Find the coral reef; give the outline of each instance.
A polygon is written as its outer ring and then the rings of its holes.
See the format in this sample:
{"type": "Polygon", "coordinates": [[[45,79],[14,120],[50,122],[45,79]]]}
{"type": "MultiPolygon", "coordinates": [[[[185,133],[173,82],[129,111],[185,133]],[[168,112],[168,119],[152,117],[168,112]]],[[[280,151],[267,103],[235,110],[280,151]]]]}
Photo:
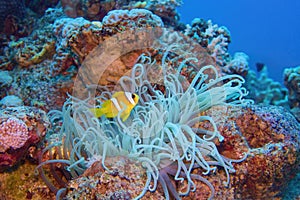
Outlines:
{"type": "Polygon", "coordinates": [[[47,110],[60,107],[64,102],[66,95],[65,93],[69,90],[72,82],[71,78],[74,74],[74,60],[71,59],[70,52],[63,54],[59,54],[56,49],[57,42],[54,34],[53,33],[53,26],[54,20],[63,16],[61,9],[48,9],[43,17],[39,21],[37,29],[30,35],[27,37],[21,38],[16,41],[9,42],[5,48],[4,59],[6,61],[1,67],[7,70],[2,70],[0,74],[3,74],[1,82],[1,97],[8,95],[16,95],[23,100],[25,105],[30,106],[35,106],[47,110]]]}
{"type": "MultiPolygon", "coordinates": [[[[101,161],[96,161],[78,178],[69,182],[67,188],[68,188],[68,192],[66,196],[67,199],[80,199],[83,197],[91,199],[97,198],[100,199],[133,199],[133,197],[138,196],[142,192],[147,176],[143,169],[141,163],[131,160],[127,157],[109,157],[107,161],[107,165],[112,171],[108,171],[103,168],[101,161]],[[107,190],[108,187],[111,190],[107,190]]],[[[156,197],[152,196],[152,198],[160,199],[164,197],[156,195],[156,197]]]]}
{"type": "Polygon", "coordinates": [[[156,15],[158,15],[167,26],[179,27],[180,23],[178,22],[179,18],[176,8],[182,4],[181,0],[167,0],[159,1],[155,0],[139,1],[136,0],[132,1],[121,1],[119,0],[115,1],[85,0],[63,0],[61,1],[64,12],[69,16],[73,18],[80,17],[86,18],[84,19],[101,21],[110,11],[117,10],[147,9],[152,12],[156,15]]]}
{"type": "Polygon", "coordinates": [[[30,153],[28,148],[33,147],[38,144],[45,135],[46,129],[50,124],[46,115],[43,111],[33,107],[28,107],[21,106],[17,107],[7,107],[0,110],[0,162],[0,171],[5,170],[15,165],[21,161],[24,157],[30,153]]]}
{"type": "Polygon", "coordinates": [[[40,19],[40,28],[34,31],[27,37],[21,38],[18,40],[9,42],[8,46],[11,51],[7,53],[9,57],[13,57],[13,61],[19,65],[23,67],[28,67],[32,65],[40,63],[44,60],[53,56],[55,49],[55,42],[52,33],[51,27],[53,26],[48,23],[43,23],[40,19]]]}
{"type": "Polygon", "coordinates": [[[259,77],[257,77],[255,72],[251,70],[250,69],[245,79],[246,79],[246,83],[245,87],[248,89],[249,93],[248,98],[250,98],[254,100],[257,104],[282,106],[288,108],[288,92],[286,88],[282,87],[282,85],[278,82],[273,81],[272,79],[268,77],[267,67],[265,65],[262,70],[259,73],[259,77]]]}
{"type": "Polygon", "coordinates": [[[100,41],[103,41],[101,33],[102,29],[102,23],[98,21],[91,22],[82,18],[61,18],[63,19],[56,20],[53,26],[53,30],[56,37],[57,42],[55,60],[59,61],[58,65],[61,66],[62,64],[60,60],[64,60],[60,58],[71,53],[70,50],[77,55],[77,59],[82,62],[86,55],[94,48],[99,45],[100,41]]]}
{"type": "Polygon", "coordinates": [[[74,18],[79,17],[83,17],[89,20],[96,20],[101,21],[106,14],[110,11],[116,9],[121,9],[121,6],[127,1],[114,1],[86,0],[63,0],[61,1],[64,12],[70,17],[74,18]]]}
{"type": "Polygon", "coordinates": [[[9,118],[5,120],[7,121],[2,121],[0,128],[1,136],[1,140],[0,145],[1,143],[0,151],[1,153],[6,152],[9,148],[14,149],[14,150],[22,147],[29,138],[29,134],[27,125],[22,121],[16,118],[9,118]]]}
{"type": "Polygon", "coordinates": [[[0,93],[0,98],[2,98],[7,95],[6,91],[7,91],[9,87],[10,87],[13,80],[13,79],[10,75],[9,71],[4,70],[0,70],[0,90],[1,88],[0,93]]]}
{"type": "Polygon", "coordinates": [[[280,107],[270,106],[265,107],[255,106],[247,109],[236,121],[237,125],[241,131],[241,133],[246,139],[250,148],[250,156],[248,161],[241,163],[242,167],[237,168],[242,171],[245,166],[247,169],[247,174],[244,174],[243,178],[239,180],[244,200],[249,198],[260,199],[265,199],[279,197],[287,186],[288,181],[299,172],[300,128],[299,124],[289,112],[280,107]]]}
{"type": "Polygon", "coordinates": [[[180,28],[181,24],[177,21],[179,20],[179,15],[176,10],[176,7],[180,6],[182,3],[182,1],[180,0],[149,0],[147,1],[146,2],[144,8],[149,10],[160,17],[166,26],[168,27],[170,26],[175,28],[176,29],[180,28]]]}
{"type": "Polygon", "coordinates": [[[299,199],[300,195],[300,191],[298,189],[300,186],[300,173],[298,173],[288,184],[287,190],[284,192],[283,197],[282,199],[284,200],[295,199],[299,199]]]}
{"type": "MultiPolygon", "coordinates": [[[[185,87],[185,82],[180,82],[180,66],[175,73],[169,72],[167,63],[163,58],[162,69],[149,57],[142,55],[140,62],[133,67],[131,76],[123,76],[120,80],[120,86],[122,90],[137,93],[140,97],[140,102],[134,109],[133,113],[126,122],[121,122],[119,114],[116,120],[109,120],[103,116],[99,121],[91,116],[91,112],[87,112],[90,107],[73,96],[66,102],[62,111],[52,111],[50,118],[55,123],[60,119],[62,124],[54,142],[49,144],[49,148],[53,146],[62,145],[63,153],[59,151],[57,155],[65,155],[52,160],[43,162],[38,167],[41,174],[43,165],[56,162],[65,165],[74,179],[78,174],[82,174],[87,167],[86,161],[92,162],[96,158],[100,158],[106,171],[112,171],[105,163],[108,157],[119,155],[125,155],[142,163],[147,176],[144,188],[136,198],[142,198],[147,191],[155,192],[159,182],[166,198],[185,196],[195,189],[193,179],[206,183],[211,191],[211,197],[215,196],[213,186],[202,176],[192,173],[193,169],[200,169],[205,175],[217,170],[216,165],[225,169],[225,185],[229,185],[230,178],[229,174],[235,171],[232,162],[240,162],[246,158],[243,151],[236,160],[219,155],[214,141],[222,142],[224,138],[217,130],[214,121],[208,116],[200,114],[215,105],[242,105],[248,103],[242,98],[247,94],[241,86],[243,79],[237,75],[228,75],[220,78],[216,69],[212,66],[206,66],[200,69],[189,86],[185,87]],[[161,77],[165,86],[164,94],[150,85],[150,69],[157,69],[163,73],[161,77]],[[175,181],[183,180],[187,182],[186,189],[182,191],[176,191],[169,178],[173,176],[175,181]],[[207,127],[197,127],[197,123],[205,122],[207,127]],[[206,74],[207,71],[211,71],[215,74],[211,77],[206,74]],[[218,86],[223,80],[229,80],[225,84],[218,86]],[[68,151],[69,159],[65,156],[68,151]],[[64,140],[60,142],[60,138],[64,140]]],[[[101,96],[84,101],[95,101],[107,98],[103,95],[113,95],[104,89],[101,96]]],[[[59,196],[61,192],[54,188],[59,196]]],[[[54,187],[47,183],[52,188],[54,187]]]]}
{"type": "Polygon", "coordinates": [[[300,100],[299,102],[300,96],[300,66],[298,67],[285,69],[284,74],[284,83],[288,90],[288,94],[289,104],[291,111],[297,119],[299,122],[300,120],[300,100]]]}
{"type": "MultiPolygon", "coordinates": [[[[51,59],[55,51],[55,38],[53,34],[52,28],[53,24],[52,24],[55,19],[62,17],[62,12],[59,12],[59,9],[48,9],[45,13],[45,15],[36,22],[36,26],[34,31],[30,32],[31,33],[27,37],[17,38],[8,42],[3,49],[4,53],[2,54],[8,59],[3,59],[11,62],[14,66],[17,64],[23,67],[28,67],[32,65],[40,63],[47,59],[51,59]]],[[[9,66],[7,62],[6,66],[9,66]]]]}
{"type": "Polygon", "coordinates": [[[2,172],[0,178],[0,199],[4,200],[8,200],[12,199],[16,200],[33,199],[31,200],[50,199],[55,199],[55,196],[50,190],[43,182],[35,172],[36,164],[30,163],[28,160],[21,165],[17,168],[14,168],[13,172],[11,171],[2,172]]]}
{"type": "Polygon", "coordinates": [[[277,105],[290,109],[299,121],[299,67],[285,70],[285,83],[288,90],[267,77],[266,65],[258,76],[248,68],[248,56],[241,52],[229,56],[228,48],[231,38],[230,33],[226,28],[198,18],[194,19],[191,25],[184,26],[180,22],[176,8],[182,4],[182,0],[151,0],[141,1],[81,0],[19,1],[0,2],[1,31],[0,39],[0,199],[51,199],[55,198],[78,199],[225,199],[274,199],[281,198],[288,183],[299,171],[299,139],[300,125],[289,112],[277,105]],[[111,119],[94,117],[90,109],[99,106],[119,90],[135,93],[140,97],[138,104],[131,112],[129,118],[124,123],[119,116],[111,119]],[[249,98],[262,105],[249,105],[249,98]]]}
{"type": "Polygon", "coordinates": [[[292,115],[288,111],[281,107],[277,107],[273,106],[261,107],[257,106],[249,109],[245,114],[249,117],[245,118],[244,116],[242,120],[237,120],[237,124],[241,126],[240,128],[243,135],[247,140],[250,148],[256,148],[273,143],[294,143],[296,149],[298,149],[300,144],[299,137],[299,126],[292,115]],[[264,134],[263,137],[259,134],[264,134]]]}
{"type": "Polygon", "coordinates": [[[16,17],[21,18],[25,16],[26,12],[25,8],[24,1],[14,0],[9,1],[1,0],[0,3],[0,31],[2,31],[2,29],[4,26],[3,22],[5,22],[9,16],[13,16],[12,15],[16,17]]]}
{"type": "Polygon", "coordinates": [[[246,74],[247,76],[249,70],[248,63],[249,58],[245,53],[241,52],[238,52],[234,54],[233,58],[229,61],[227,65],[222,68],[221,68],[224,73],[229,74],[238,74],[242,76],[242,77],[246,77],[246,74]]]}
{"type": "MultiPolygon", "coordinates": [[[[245,108],[237,108],[217,106],[206,111],[205,114],[212,116],[215,121],[219,131],[224,137],[224,141],[217,144],[217,148],[221,154],[232,159],[237,159],[243,156],[244,151],[248,153],[248,157],[242,162],[234,164],[236,171],[230,177],[230,187],[226,189],[222,183],[226,177],[224,170],[216,170],[213,174],[203,175],[212,185],[215,191],[214,199],[224,199],[224,195],[229,199],[270,199],[280,197],[286,187],[288,182],[297,173],[300,161],[299,150],[300,144],[300,126],[292,115],[282,108],[273,106],[252,106],[245,108]]],[[[142,190],[141,186],[144,184],[146,175],[142,167],[128,158],[127,157],[108,157],[105,162],[109,167],[110,171],[105,171],[100,161],[93,162],[85,172],[78,178],[69,182],[67,193],[68,198],[73,199],[88,195],[92,198],[98,196],[110,198],[114,195],[113,191],[117,191],[122,194],[122,191],[126,190],[125,196],[133,198],[132,194],[136,194],[142,190]],[[108,190],[102,189],[108,185],[111,187],[117,187],[116,190],[108,190]],[[131,171],[132,168],[136,169],[131,171]]],[[[195,179],[194,182],[196,188],[202,188],[190,192],[188,196],[183,196],[182,199],[208,199],[212,190],[204,183],[195,179]]],[[[142,199],[164,199],[163,194],[163,189],[158,185],[157,191],[150,193],[146,193],[142,199]]],[[[177,182],[176,189],[180,191],[186,190],[187,184],[184,182],[177,182]]],[[[193,174],[202,174],[201,170],[195,169],[193,174]]]]}
{"type": "Polygon", "coordinates": [[[217,24],[213,24],[211,20],[206,21],[203,19],[196,18],[192,21],[191,25],[187,25],[186,29],[184,34],[192,38],[203,47],[206,48],[210,55],[215,59],[216,63],[220,66],[225,66],[228,59],[229,59],[228,46],[231,41],[231,38],[229,30],[225,27],[223,26],[219,27],[217,24]]]}
{"type": "Polygon", "coordinates": [[[56,6],[59,2],[59,0],[49,0],[45,1],[41,0],[24,0],[24,2],[25,6],[35,13],[39,15],[37,16],[42,16],[44,13],[48,8],[52,8],[56,6]]]}
{"type": "Polygon", "coordinates": [[[90,52],[96,47],[103,42],[106,38],[118,33],[123,32],[127,30],[133,30],[152,27],[162,27],[163,23],[159,17],[153,14],[149,11],[142,9],[135,9],[131,10],[115,10],[108,13],[105,17],[102,22],[98,21],[89,21],[82,18],[65,18],[55,21],[53,27],[57,42],[56,50],[57,54],[53,56],[60,55],[66,55],[70,54],[69,48],[77,57],[80,64],[90,52]]]}
{"type": "Polygon", "coordinates": [[[130,29],[142,28],[153,27],[162,27],[163,23],[161,19],[156,15],[152,14],[153,13],[149,11],[144,9],[134,9],[130,10],[115,10],[108,13],[103,19],[104,30],[108,32],[123,31],[130,29]]]}
{"type": "Polygon", "coordinates": [[[21,99],[18,97],[14,95],[8,95],[6,96],[0,100],[0,106],[3,107],[12,107],[23,106],[23,102],[22,99],[21,99]]]}

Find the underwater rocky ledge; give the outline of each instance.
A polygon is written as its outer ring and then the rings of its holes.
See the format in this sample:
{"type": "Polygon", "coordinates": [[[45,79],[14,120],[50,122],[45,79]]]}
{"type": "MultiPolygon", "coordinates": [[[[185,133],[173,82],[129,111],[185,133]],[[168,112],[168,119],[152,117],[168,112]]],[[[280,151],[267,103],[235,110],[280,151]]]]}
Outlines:
{"type": "MultiPolygon", "coordinates": [[[[65,133],[61,133],[63,121],[53,120],[53,110],[60,112],[74,91],[74,82],[78,81],[78,73],[88,65],[92,64],[91,72],[99,62],[105,64],[107,60],[96,59],[88,62],[98,48],[106,47],[120,56],[111,62],[100,78],[93,84],[106,87],[105,91],[98,89],[98,94],[111,93],[115,90],[120,90],[119,82],[141,64],[149,66],[147,79],[151,97],[146,94],[129,119],[139,116],[138,110],[151,105],[147,104],[147,99],[153,101],[154,109],[168,109],[157,105],[156,97],[164,98],[165,106],[182,109],[175,117],[169,115],[168,122],[184,127],[183,136],[187,143],[182,143],[175,135],[164,140],[165,145],[171,144],[174,137],[176,148],[180,147],[181,157],[171,157],[176,161],[167,168],[160,168],[160,176],[169,181],[167,189],[171,199],[178,195],[182,199],[230,199],[296,199],[300,197],[297,184],[289,184],[299,176],[300,146],[299,101],[300,72],[299,67],[286,69],[284,76],[285,87],[267,77],[267,67],[265,66],[258,77],[248,66],[248,55],[238,52],[232,56],[228,52],[231,36],[226,27],[213,24],[211,20],[195,19],[188,25],[181,24],[176,8],[183,2],[170,0],[158,1],[73,1],[63,0],[61,1],[37,1],[34,6],[30,0],[23,3],[16,1],[0,1],[0,17],[4,27],[1,31],[0,78],[0,199],[53,199],[57,198],[72,199],[134,199],[144,192],[142,199],[166,199],[166,188],[161,183],[154,187],[155,177],[149,178],[143,162],[123,153],[108,156],[103,166],[102,154],[89,155],[92,150],[83,145],[82,149],[76,150],[80,145],[76,137],[70,147],[61,146],[67,142],[65,133]],[[200,121],[189,128],[173,119],[184,113],[189,116],[192,105],[181,103],[187,101],[186,95],[191,99],[195,93],[202,98],[209,96],[204,104],[200,98],[201,110],[196,117],[200,121]],[[179,144],[193,144],[193,136],[199,140],[199,148],[192,150],[179,144]],[[192,167],[190,156],[196,151],[203,153],[195,158],[201,159],[192,167]],[[182,94],[186,101],[169,103],[167,95],[173,96],[176,101],[182,94]],[[210,80],[217,83],[213,87],[205,89],[207,83],[201,83],[210,80]],[[201,133],[188,137],[188,130],[195,133],[194,128],[201,129],[201,133]],[[177,86],[176,95],[168,88],[168,84],[177,86]],[[254,103],[241,103],[244,99],[252,99],[254,103]],[[149,188],[145,188],[148,180],[152,180],[149,188]],[[178,176],[173,171],[182,168],[178,176]],[[210,69],[202,73],[199,73],[204,67],[210,69]],[[14,12],[22,14],[15,16],[10,14],[14,12]],[[171,76],[165,76],[165,69],[171,76]],[[114,43],[123,43],[121,47],[114,43]],[[196,79],[197,74],[203,78],[196,79]],[[71,157],[72,152],[78,156],[71,157]],[[63,147],[69,151],[63,152],[63,147]],[[179,195],[187,191],[186,195],[179,195]]],[[[110,123],[113,121],[101,118],[100,122],[110,123]]],[[[91,139],[82,141],[93,143],[91,139]]]]}

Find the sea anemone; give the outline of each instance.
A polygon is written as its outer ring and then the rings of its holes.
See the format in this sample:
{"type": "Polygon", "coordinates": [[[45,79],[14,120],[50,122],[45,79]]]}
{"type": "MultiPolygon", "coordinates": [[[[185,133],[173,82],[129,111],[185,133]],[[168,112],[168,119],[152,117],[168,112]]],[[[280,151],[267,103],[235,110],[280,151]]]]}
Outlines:
{"type": "MultiPolygon", "coordinates": [[[[235,172],[232,162],[241,162],[246,156],[240,160],[233,160],[220,155],[214,141],[218,140],[222,143],[223,137],[218,131],[214,120],[209,116],[204,116],[203,112],[216,105],[229,105],[233,106],[246,104],[250,101],[243,98],[248,94],[242,86],[244,80],[241,76],[233,75],[219,76],[217,69],[211,65],[203,67],[199,70],[188,86],[180,74],[185,62],[176,69],[169,70],[168,57],[164,55],[160,64],[143,53],[132,69],[131,74],[122,77],[119,82],[120,89],[124,91],[133,92],[139,95],[140,101],[131,113],[130,117],[124,122],[120,119],[120,115],[113,119],[108,119],[104,117],[98,118],[94,117],[90,110],[93,106],[90,102],[102,102],[111,97],[113,92],[102,86],[100,96],[87,98],[83,100],[72,96],[65,102],[62,111],[51,111],[49,115],[53,124],[61,123],[56,134],[50,135],[49,146],[43,151],[50,153],[50,160],[42,161],[38,168],[45,180],[42,168],[45,164],[58,163],[65,164],[69,175],[74,178],[81,174],[96,160],[101,160],[105,170],[110,170],[105,163],[107,156],[127,156],[142,163],[147,175],[147,180],[143,191],[136,199],[140,198],[148,191],[152,192],[156,190],[159,183],[162,187],[167,200],[172,196],[177,199],[197,189],[193,180],[197,179],[208,185],[212,192],[211,199],[214,194],[214,189],[211,183],[199,174],[194,174],[192,169],[201,168],[205,176],[220,166],[225,170],[227,177],[225,184],[229,185],[229,173],[235,172]],[[163,82],[163,90],[158,90],[158,85],[150,80],[149,71],[160,68],[163,82]],[[186,191],[178,191],[169,179],[177,181],[184,181],[188,184],[186,191]],[[199,123],[209,123],[209,128],[200,128],[199,123]]],[[[53,176],[64,185],[64,180],[59,178],[57,172],[53,169],[53,176]]],[[[57,189],[46,180],[51,188],[60,195],[57,189]]],[[[196,58],[188,58],[189,62],[198,62],[196,58]]]]}

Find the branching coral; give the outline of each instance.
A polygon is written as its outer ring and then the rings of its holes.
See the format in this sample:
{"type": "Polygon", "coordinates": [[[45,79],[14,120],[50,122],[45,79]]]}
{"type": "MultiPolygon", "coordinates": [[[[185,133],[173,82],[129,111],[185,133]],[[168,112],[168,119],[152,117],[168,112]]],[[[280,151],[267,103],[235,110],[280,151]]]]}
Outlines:
{"type": "Polygon", "coordinates": [[[229,30],[224,26],[220,26],[220,28],[217,24],[213,24],[211,20],[206,21],[202,19],[196,18],[192,21],[191,26],[187,25],[185,32],[185,36],[186,35],[190,37],[199,43],[202,47],[207,48],[208,52],[215,60],[217,64],[221,66],[225,66],[227,61],[229,57],[228,48],[230,41],[231,43],[231,38],[229,30]]]}
{"type": "Polygon", "coordinates": [[[259,72],[259,77],[257,77],[255,72],[251,70],[249,70],[247,76],[245,77],[246,81],[245,87],[246,87],[249,92],[249,96],[248,97],[254,100],[257,104],[282,106],[288,108],[288,92],[286,88],[282,87],[282,85],[278,82],[273,81],[272,79],[268,77],[268,73],[267,66],[264,66],[260,73],[259,72]]]}
{"type": "Polygon", "coordinates": [[[285,69],[284,74],[284,83],[288,90],[288,93],[289,105],[292,112],[299,122],[300,120],[300,100],[299,102],[300,96],[300,66],[293,68],[289,68],[285,69]]]}
{"type": "MultiPolygon", "coordinates": [[[[226,186],[230,182],[229,173],[235,172],[232,162],[242,161],[245,157],[240,160],[233,160],[220,155],[214,142],[217,140],[222,141],[223,137],[217,130],[216,125],[211,117],[201,115],[202,112],[216,105],[239,105],[247,103],[243,98],[248,92],[241,86],[244,82],[243,78],[237,75],[230,75],[219,77],[218,73],[214,66],[206,66],[200,69],[190,84],[187,87],[180,73],[182,66],[178,67],[175,73],[167,67],[167,56],[169,49],[162,58],[161,69],[164,88],[163,92],[156,88],[156,83],[150,82],[150,71],[158,68],[156,61],[152,61],[150,57],[142,55],[138,63],[134,65],[130,75],[121,77],[118,85],[125,91],[134,92],[140,96],[140,101],[131,114],[127,121],[123,122],[119,116],[112,120],[104,117],[96,119],[89,110],[92,106],[90,102],[101,102],[111,97],[112,92],[102,87],[101,95],[95,98],[90,97],[84,101],[72,96],[66,101],[62,111],[51,111],[49,115],[53,123],[62,122],[58,135],[51,135],[54,139],[45,150],[46,153],[49,149],[50,159],[41,163],[38,167],[43,177],[42,166],[51,163],[63,163],[72,177],[76,177],[84,172],[87,167],[96,160],[100,159],[105,170],[111,171],[105,164],[107,157],[124,155],[141,162],[146,171],[147,179],[144,189],[137,199],[141,198],[147,191],[155,191],[159,182],[165,194],[166,199],[170,199],[170,194],[177,199],[181,196],[187,195],[195,189],[194,179],[202,181],[208,185],[212,191],[211,198],[214,194],[213,186],[200,174],[194,174],[193,169],[197,168],[202,169],[204,176],[214,171],[219,167],[223,168],[227,175],[226,186]],[[187,186],[185,191],[178,191],[169,179],[176,181],[186,181],[187,186]],[[209,128],[200,128],[199,124],[203,122],[208,123],[209,128]]],[[[54,186],[48,183],[53,191],[58,192],[54,186]]],[[[51,170],[56,178],[55,170],[51,170]]],[[[190,57],[189,60],[198,61],[190,57]]],[[[61,178],[59,181],[64,185],[61,178]]],[[[56,194],[61,194],[62,190],[56,194]]]]}

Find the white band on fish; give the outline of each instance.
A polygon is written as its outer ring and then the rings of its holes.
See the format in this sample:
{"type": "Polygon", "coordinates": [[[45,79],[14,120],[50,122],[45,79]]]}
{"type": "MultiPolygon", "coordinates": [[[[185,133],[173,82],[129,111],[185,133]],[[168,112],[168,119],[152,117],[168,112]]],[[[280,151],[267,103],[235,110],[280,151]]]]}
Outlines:
{"type": "Polygon", "coordinates": [[[121,111],[121,108],[116,98],[111,98],[111,100],[118,111],[121,111]]]}
{"type": "Polygon", "coordinates": [[[133,105],[135,105],[135,103],[132,97],[132,93],[128,92],[125,92],[125,95],[129,102],[133,105]]]}

